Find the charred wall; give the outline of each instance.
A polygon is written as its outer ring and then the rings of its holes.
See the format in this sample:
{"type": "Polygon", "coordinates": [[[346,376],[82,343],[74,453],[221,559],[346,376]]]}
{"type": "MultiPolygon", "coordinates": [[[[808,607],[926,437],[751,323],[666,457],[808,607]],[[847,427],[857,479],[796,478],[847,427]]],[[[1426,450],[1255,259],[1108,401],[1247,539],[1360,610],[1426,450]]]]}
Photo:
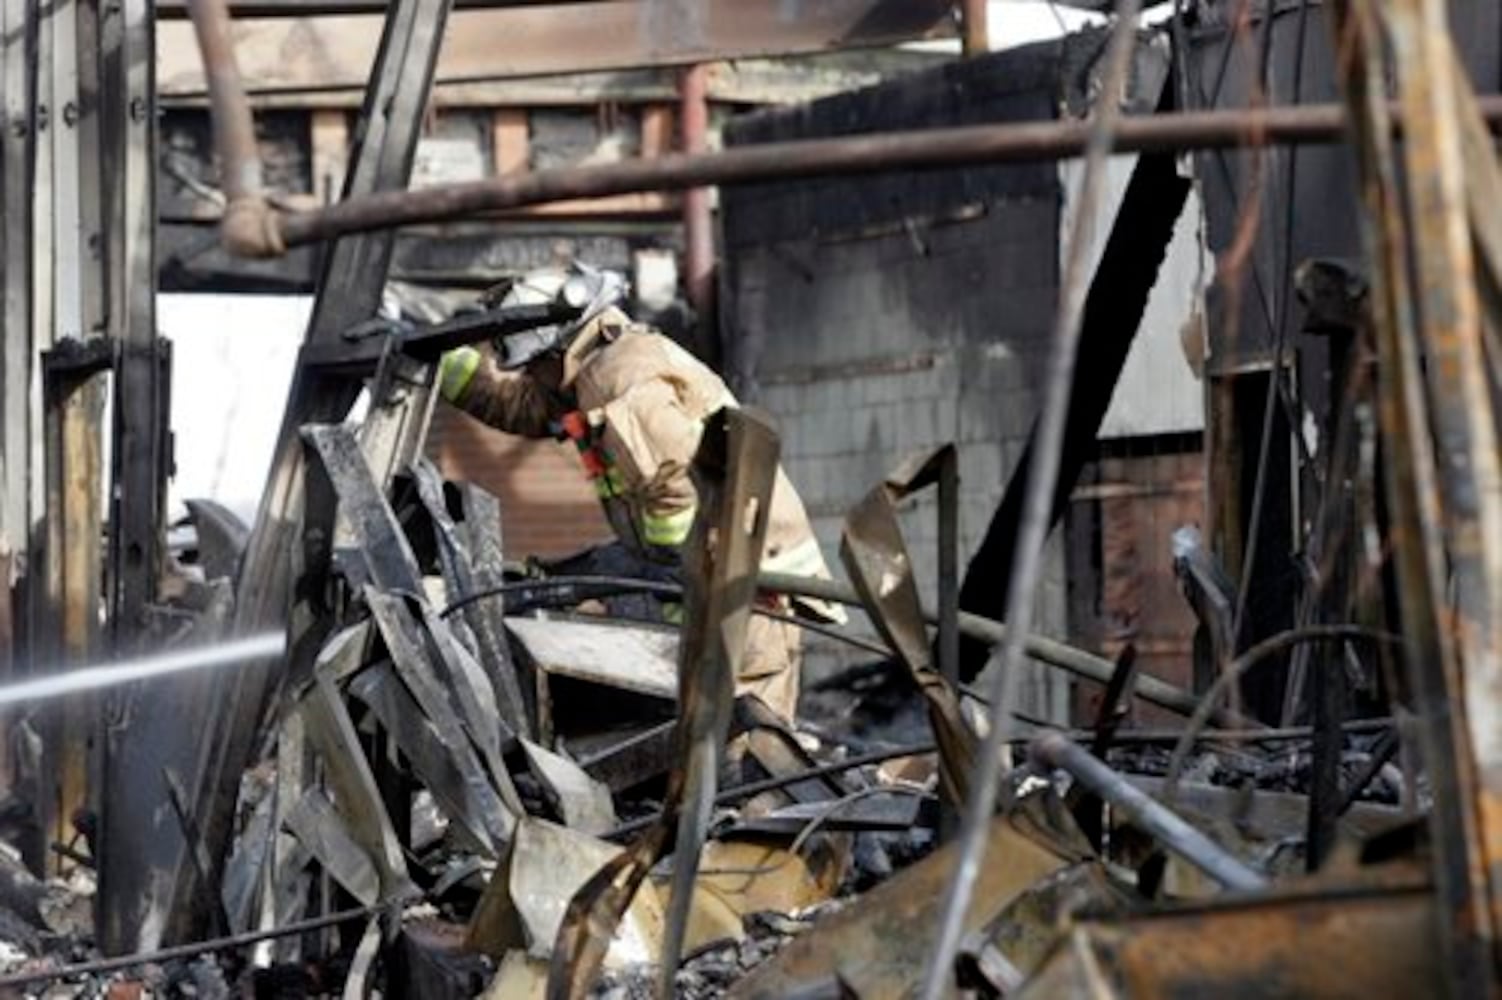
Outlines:
{"type": "MultiPolygon", "coordinates": [[[[1253,559],[1243,647],[1291,626],[1307,576],[1299,566],[1300,507],[1314,507],[1306,457],[1290,429],[1292,416],[1313,455],[1329,446],[1318,438],[1341,401],[1332,399],[1328,339],[1303,333],[1304,311],[1294,292],[1293,273],[1303,261],[1319,258],[1362,261],[1359,192],[1353,151],[1346,143],[1326,146],[1276,147],[1260,151],[1212,151],[1195,156],[1195,171],[1205,207],[1205,241],[1217,264],[1206,310],[1206,374],[1210,383],[1207,445],[1212,491],[1209,514],[1216,548],[1238,579],[1247,554],[1253,559]],[[1260,500],[1257,487],[1269,368],[1280,344],[1292,371],[1288,404],[1277,406],[1260,500]],[[1239,271],[1229,263],[1244,213],[1256,217],[1256,236],[1239,271]],[[1253,507],[1261,507],[1255,539],[1250,537],[1253,507]]],[[[1260,85],[1272,105],[1336,102],[1342,100],[1327,12],[1319,2],[1255,3],[1251,30],[1240,37],[1230,28],[1235,0],[1193,3],[1174,28],[1185,49],[1179,102],[1187,109],[1245,108],[1260,85]]],[[[1451,0],[1451,25],[1477,91],[1494,94],[1502,81],[1502,6],[1451,0]]],[[[1249,680],[1249,705],[1267,715],[1278,711],[1285,664],[1271,660],[1249,680]]]]}
{"type": "MultiPolygon", "coordinates": [[[[787,467],[806,500],[829,559],[836,562],[841,521],[846,510],[907,453],[953,440],[961,451],[961,560],[973,552],[1029,434],[1057,292],[1061,186],[1053,163],[730,188],[722,192],[725,257],[723,328],[726,370],[740,392],[778,415],[787,467]]],[[[729,144],[992,121],[1046,120],[1055,117],[1074,67],[1082,64],[1079,37],[955,63],[876,87],[735,122],[725,132],[729,144]]],[[[931,499],[907,510],[904,523],[924,587],[933,588],[937,520],[931,499]]],[[[1062,633],[1066,616],[1061,549],[1051,546],[1039,617],[1046,632],[1062,633]]],[[[1039,685],[1028,694],[1030,711],[1062,709],[1065,691],[1039,685]]],[[[841,654],[824,649],[810,656],[811,670],[827,669],[841,654]]]]}

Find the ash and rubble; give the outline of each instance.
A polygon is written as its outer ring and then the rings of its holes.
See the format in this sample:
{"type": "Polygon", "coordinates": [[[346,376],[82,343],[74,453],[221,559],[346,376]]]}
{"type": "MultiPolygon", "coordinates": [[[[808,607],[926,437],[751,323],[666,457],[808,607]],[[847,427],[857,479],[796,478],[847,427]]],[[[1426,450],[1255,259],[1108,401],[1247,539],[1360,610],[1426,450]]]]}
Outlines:
{"type": "MultiPolygon", "coordinates": [[[[676,759],[673,677],[679,637],[670,629],[636,621],[652,608],[635,601],[625,621],[612,616],[612,598],[513,566],[478,600],[469,546],[484,543],[487,526],[467,519],[495,504],[470,489],[449,532],[408,510],[380,553],[347,551],[334,561],[349,597],[304,682],[267,736],[263,757],[239,780],[234,837],[225,866],[220,916],[241,944],[39,982],[24,994],[49,997],[303,997],[361,988],[372,996],[541,996],[568,910],[597,870],[650,833],[669,804],[676,759]],[[360,569],[393,555],[423,588],[396,596],[359,581],[360,569]],[[505,730],[497,668],[517,671],[529,737],[505,730]],[[253,941],[254,930],[346,910],[345,917],[297,936],[253,941]],[[484,636],[505,635],[504,659],[485,658],[484,636]]],[[[945,786],[944,748],[969,737],[944,727],[985,715],[972,699],[959,714],[934,713],[932,666],[874,657],[810,688],[799,723],[790,727],[750,697],[735,698],[728,732],[736,749],[722,760],[673,990],[681,998],[754,997],[835,988],[866,996],[879,980],[913,984],[949,867],[945,812],[960,806],[945,786]],[[878,950],[893,918],[918,927],[907,954],[865,980],[841,959],[878,950]]],[[[970,925],[963,960],[970,989],[1008,994],[1052,953],[1046,944],[1083,920],[1109,920],[1208,891],[1205,878],[1066,777],[1030,763],[1026,737],[1015,743],[1014,800],[993,828],[998,867],[970,925]]],[[[1214,742],[1214,732],[1185,759],[1176,806],[1248,865],[1286,877],[1299,873],[1311,761],[1307,738],[1214,742]]],[[[78,817],[71,881],[36,882],[13,856],[0,856],[0,976],[40,973],[96,959],[88,817],[78,817]]],[[[589,996],[617,1000],[656,995],[662,932],[674,862],[670,852],[657,859],[620,920],[589,996]]],[[[1104,761],[1131,782],[1160,782],[1172,770],[1171,734],[1140,740],[1129,730],[1075,732],[1070,738],[1099,740],[1104,761]]],[[[1400,794],[1389,768],[1375,773],[1360,796],[1367,823],[1395,825],[1400,794]]],[[[1350,733],[1341,768],[1351,778],[1371,768],[1382,731],[1350,733]]],[[[889,636],[898,613],[867,605],[889,636]]]]}
{"type": "MultiPolygon", "coordinates": [[[[355,982],[370,996],[541,996],[567,907],[594,873],[657,823],[675,768],[672,677],[677,636],[661,627],[613,619],[592,595],[593,615],[569,610],[580,595],[564,586],[550,602],[534,568],[509,571],[500,588],[527,588],[534,607],[515,614],[492,601],[493,621],[444,614],[470,551],[451,543],[443,559],[424,548],[434,529],[409,513],[402,529],[412,548],[401,559],[426,587],[396,598],[346,577],[350,599],[292,704],[317,698],[300,712],[282,712],[261,760],[243,775],[221,895],[226,930],[239,934],[348,909],[344,920],[297,935],[24,986],[24,995],[55,997],[292,997],[330,995],[355,982]],[[528,718],[532,738],[480,729],[479,719],[500,720],[494,661],[480,657],[486,627],[506,635],[505,662],[535,694],[528,718]]],[[[912,987],[948,870],[944,812],[959,807],[944,790],[941,728],[954,720],[931,712],[900,656],[857,667],[808,691],[806,719],[789,728],[749,698],[736,698],[729,729],[739,749],[722,763],[673,991],[684,998],[756,997],[827,988],[865,995],[892,975],[912,987]],[[917,928],[908,950],[864,979],[840,957],[879,950],[894,918],[917,928]]],[[[1109,920],[1208,891],[1204,877],[1133,829],[1131,816],[1088,803],[1068,779],[1029,765],[1026,739],[1017,748],[1018,795],[993,828],[995,859],[962,956],[970,989],[1011,995],[1014,977],[1043,967],[1052,941],[1081,921],[1109,920]]],[[[1301,869],[1302,812],[1310,778],[1307,739],[1197,746],[1182,773],[1184,809],[1246,863],[1287,875],[1301,869]]],[[[88,841],[78,838],[73,881],[38,883],[9,855],[0,918],[0,976],[43,972],[98,958],[90,916],[93,890],[88,841]]],[[[670,853],[656,862],[622,918],[590,996],[619,1000],[656,995],[661,930],[673,865],[670,853]]],[[[1161,779],[1171,764],[1167,741],[1132,743],[1129,728],[1103,758],[1131,780],[1161,779]]],[[[1380,734],[1354,733],[1349,737],[1342,768],[1353,776],[1369,766],[1380,734]]],[[[1393,826],[1398,791],[1383,771],[1362,795],[1393,826]]],[[[376,560],[348,553],[336,564],[356,568],[376,560]]]]}

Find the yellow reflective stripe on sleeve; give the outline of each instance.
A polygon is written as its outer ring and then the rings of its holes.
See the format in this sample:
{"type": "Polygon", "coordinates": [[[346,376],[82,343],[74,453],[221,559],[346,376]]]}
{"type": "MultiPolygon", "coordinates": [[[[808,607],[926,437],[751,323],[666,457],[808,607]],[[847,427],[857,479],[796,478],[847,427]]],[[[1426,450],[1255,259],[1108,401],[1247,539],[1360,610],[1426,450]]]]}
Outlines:
{"type": "Polygon", "coordinates": [[[675,547],[683,544],[691,529],[696,509],[691,506],[681,511],[660,515],[643,514],[641,519],[643,540],[647,545],[675,547]]]}
{"type": "Polygon", "coordinates": [[[439,389],[441,397],[454,404],[464,392],[478,370],[481,362],[481,353],[472,347],[461,347],[446,353],[441,360],[439,389]]]}
{"type": "Polygon", "coordinates": [[[792,547],[762,560],[761,567],[764,571],[807,577],[811,577],[827,573],[827,569],[820,547],[815,539],[809,538],[792,547]]]}

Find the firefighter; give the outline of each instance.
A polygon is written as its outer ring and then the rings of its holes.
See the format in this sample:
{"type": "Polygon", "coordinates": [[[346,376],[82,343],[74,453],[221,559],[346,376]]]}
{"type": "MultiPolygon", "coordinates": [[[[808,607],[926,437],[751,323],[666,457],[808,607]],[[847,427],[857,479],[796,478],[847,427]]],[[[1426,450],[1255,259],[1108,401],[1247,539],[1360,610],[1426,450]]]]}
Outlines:
{"type": "MultiPolygon", "coordinates": [[[[671,339],[631,319],[618,307],[626,292],[624,280],[614,273],[579,266],[530,273],[508,287],[500,305],[561,302],[580,312],[569,322],[505,337],[491,350],[465,347],[446,354],[439,371],[441,397],[492,427],[515,435],[572,441],[618,540],[637,557],[658,565],[676,566],[696,512],[696,492],[689,473],[706,418],[718,409],[738,404],[721,379],[671,339]]],[[[753,614],[736,692],[755,695],[785,719],[794,718],[799,688],[802,631],[795,625],[753,614]]],[[[776,476],[762,569],[825,578],[830,575],[798,495],[780,467],[776,476]]],[[[781,614],[796,612],[826,621],[844,621],[842,609],[820,602],[761,596],[762,605],[781,614]]]]}

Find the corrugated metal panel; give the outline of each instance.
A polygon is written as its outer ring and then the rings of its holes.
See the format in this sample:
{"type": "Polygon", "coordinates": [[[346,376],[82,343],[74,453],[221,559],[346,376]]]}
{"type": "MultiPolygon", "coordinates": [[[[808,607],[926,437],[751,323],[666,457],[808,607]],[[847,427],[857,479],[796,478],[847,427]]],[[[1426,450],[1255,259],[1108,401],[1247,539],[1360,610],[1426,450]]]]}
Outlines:
{"type": "Polygon", "coordinates": [[[598,503],[574,455],[557,442],[531,440],[500,433],[451,408],[442,405],[435,412],[429,436],[429,453],[447,478],[475,483],[495,494],[501,502],[505,555],[512,559],[570,554],[613,537],[598,503]]]}

